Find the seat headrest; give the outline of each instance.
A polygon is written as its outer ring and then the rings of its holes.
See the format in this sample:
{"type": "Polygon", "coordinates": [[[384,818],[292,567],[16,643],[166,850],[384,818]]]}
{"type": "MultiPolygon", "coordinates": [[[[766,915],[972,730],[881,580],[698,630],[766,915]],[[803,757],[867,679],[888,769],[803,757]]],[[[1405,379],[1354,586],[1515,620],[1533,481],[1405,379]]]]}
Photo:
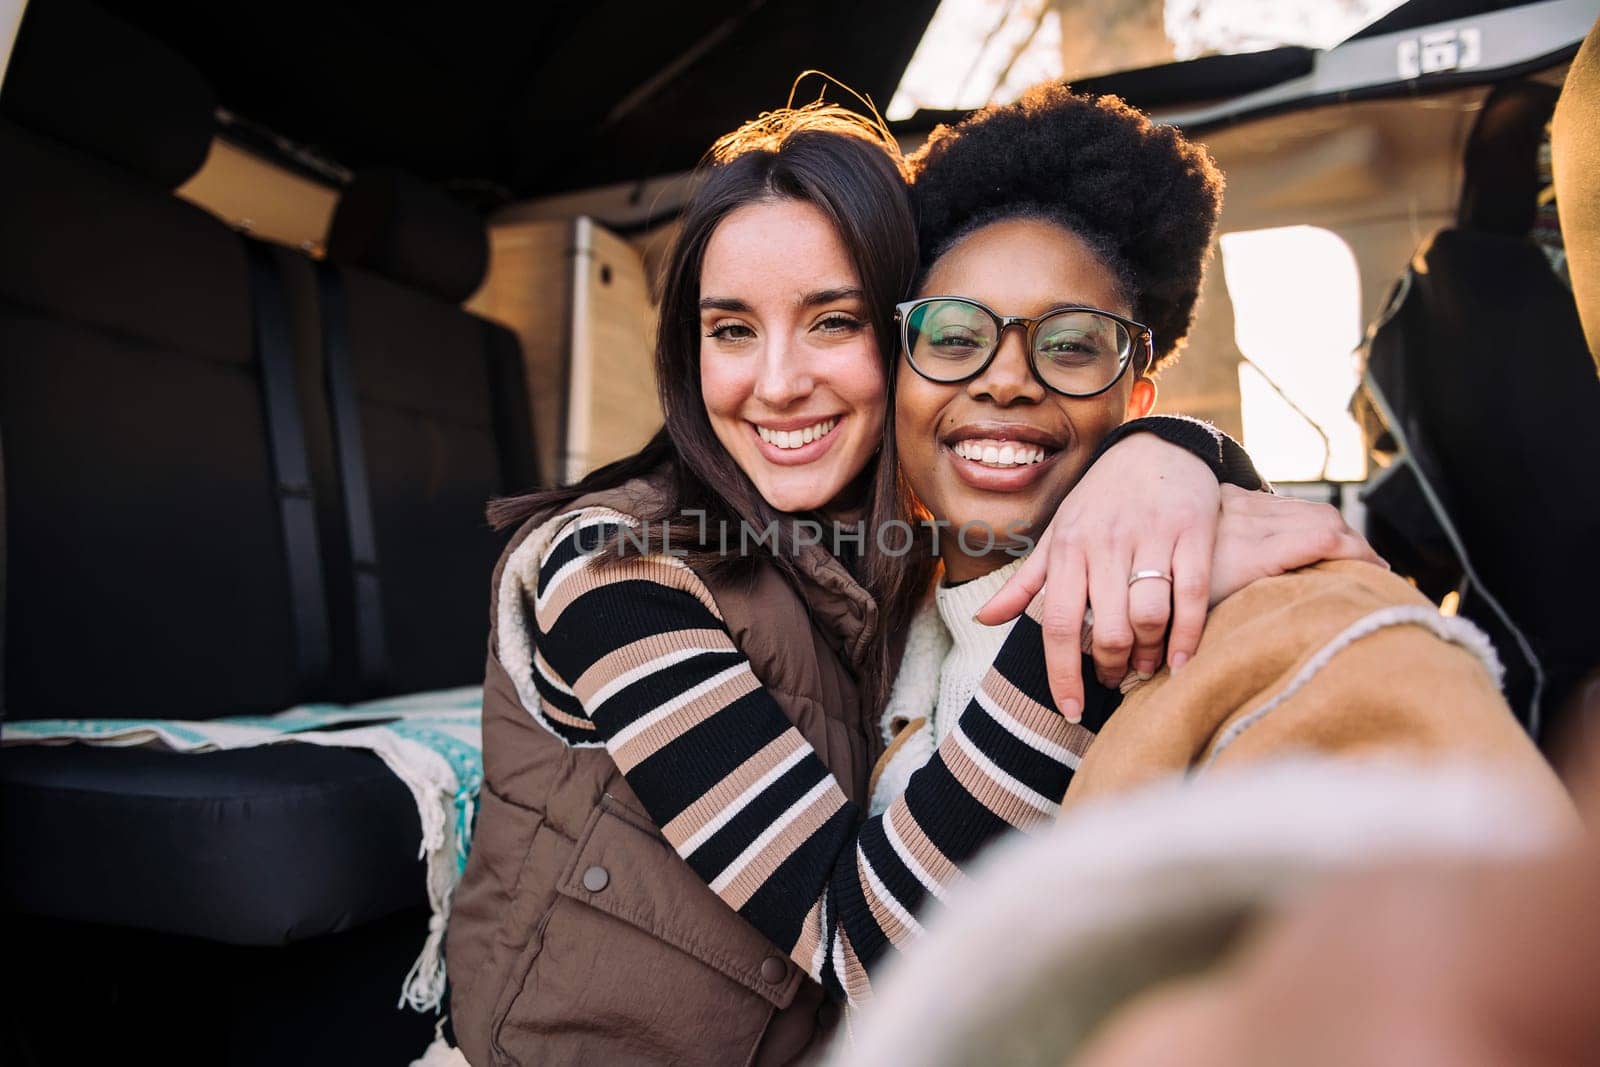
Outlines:
{"type": "Polygon", "coordinates": [[[482,218],[444,192],[407,173],[391,169],[376,169],[359,173],[341,197],[330,226],[326,247],[329,260],[367,269],[455,304],[466,300],[482,282],[488,263],[488,240],[482,218]]]}
{"type": "Polygon", "coordinates": [[[28,5],[0,98],[0,114],[33,132],[64,143],[171,189],[190,178],[205,160],[214,131],[215,94],[199,72],[168,47],[99,8],[77,0],[36,0],[28,5]]]}
{"type": "Polygon", "coordinates": [[[1556,86],[1521,80],[1497,85],[1485,100],[1466,147],[1458,225],[1462,228],[1516,237],[1525,237],[1533,226],[1542,184],[1538,162],[1539,150],[1559,92],[1556,86]]]}
{"type": "Polygon", "coordinates": [[[1556,110],[1552,136],[1552,156],[1556,193],[1556,203],[1573,291],[1592,355],[1600,371],[1600,124],[1594,120],[1600,112],[1600,22],[1595,23],[1569,69],[1556,110]]]}

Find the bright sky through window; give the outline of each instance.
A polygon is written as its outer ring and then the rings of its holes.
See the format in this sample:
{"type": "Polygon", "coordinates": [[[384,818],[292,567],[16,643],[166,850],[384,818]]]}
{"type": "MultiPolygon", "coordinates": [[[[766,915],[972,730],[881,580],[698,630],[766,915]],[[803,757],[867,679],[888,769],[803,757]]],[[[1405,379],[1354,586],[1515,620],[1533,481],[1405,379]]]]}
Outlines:
{"type": "Polygon", "coordinates": [[[1234,312],[1236,346],[1248,362],[1239,365],[1239,382],[1245,443],[1262,475],[1274,481],[1361,480],[1366,476],[1361,431],[1346,409],[1358,379],[1355,352],[1361,337],[1361,301],[1358,266],[1348,245],[1336,233],[1314,226],[1294,226],[1225,234],[1220,238],[1222,265],[1234,312]]]}
{"type": "Polygon", "coordinates": [[[907,118],[919,108],[970,108],[1012,100],[1027,86],[1046,79],[1078,78],[1218,53],[1250,52],[1292,43],[1327,49],[1399,5],[1403,0],[942,0],[886,112],[889,119],[907,118]]]}

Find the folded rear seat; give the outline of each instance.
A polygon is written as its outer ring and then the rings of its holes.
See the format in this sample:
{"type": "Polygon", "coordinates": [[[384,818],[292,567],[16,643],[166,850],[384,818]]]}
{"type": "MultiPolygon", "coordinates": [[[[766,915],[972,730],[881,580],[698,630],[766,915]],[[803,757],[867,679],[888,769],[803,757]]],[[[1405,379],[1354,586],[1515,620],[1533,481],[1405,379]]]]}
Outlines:
{"type": "MultiPolygon", "coordinates": [[[[516,339],[455,306],[482,279],[485,255],[438,270],[435,249],[483,244],[482,223],[439,193],[393,174],[358,184],[339,218],[367,221],[333,243],[352,263],[318,266],[296,253],[251,242],[170,192],[201,165],[214,128],[212,91],[181,58],[95,7],[63,0],[30,4],[0,100],[0,426],[4,444],[7,541],[5,708],[7,717],[207,719],[482,681],[489,575],[500,542],[481,519],[488,497],[533,484],[530,437],[516,339]],[[269,401],[274,376],[262,374],[268,335],[290,345],[293,418],[269,401]],[[363,500],[347,491],[349,471],[365,471],[371,539],[351,539],[363,500]],[[329,352],[343,345],[354,392],[330,391],[329,352]],[[283,431],[293,422],[300,477],[286,477],[283,431]],[[401,190],[375,196],[393,210],[364,207],[366,188],[401,190]],[[357,620],[370,602],[381,604],[380,625],[357,620]]],[[[185,756],[152,749],[8,747],[0,751],[0,807],[6,863],[0,867],[0,902],[8,914],[126,926],[243,945],[278,945],[351,929],[426,903],[416,806],[406,788],[369,752],[293,744],[185,756]]]]}

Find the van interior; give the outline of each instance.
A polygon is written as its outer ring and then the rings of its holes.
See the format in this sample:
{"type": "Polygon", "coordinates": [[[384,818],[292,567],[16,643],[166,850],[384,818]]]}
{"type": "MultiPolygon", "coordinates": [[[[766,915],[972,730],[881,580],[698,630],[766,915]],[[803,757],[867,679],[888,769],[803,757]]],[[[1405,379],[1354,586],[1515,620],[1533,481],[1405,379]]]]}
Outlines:
{"type": "MultiPolygon", "coordinates": [[[[491,497],[568,482],[643,445],[661,421],[650,364],[657,272],[702,154],[718,135],[791,97],[890,100],[940,4],[933,0],[504,4],[421,8],[370,3],[14,0],[0,9],[0,430],[4,498],[0,905],[10,974],[0,1059],[24,1066],[124,1060],[236,1064],[409,1063],[445,1018],[400,996],[420,951],[443,935],[417,793],[369,748],[297,743],[180,751],[185,725],[199,737],[293,708],[359,708],[368,727],[400,717],[371,701],[469,695],[482,683],[489,577],[504,539],[483,518],[491,497]],[[58,732],[140,720],[170,725],[108,744],[13,743],[46,720],[58,732]]],[[[1229,181],[1219,244],[1186,354],[1160,381],[1160,409],[1206,418],[1242,440],[1279,490],[1339,504],[1379,550],[1435,600],[1485,627],[1507,668],[1507,698],[1549,751],[1583,724],[1573,697],[1600,662],[1600,571],[1581,561],[1600,540],[1600,385],[1564,273],[1559,225],[1550,205],[1548,124],[1573,56],[1600,14],[1598,0],[1408,0],[1333,47],[1283,46],[1077,78],[1081,90],[1116,93],[1207,144],[1229,181]]],[[[964,112],[923,108],[890,124],[905,151],[964,112]]],[[[474,784],[469,755],[454,777],[464,855],[474,784]]]]}

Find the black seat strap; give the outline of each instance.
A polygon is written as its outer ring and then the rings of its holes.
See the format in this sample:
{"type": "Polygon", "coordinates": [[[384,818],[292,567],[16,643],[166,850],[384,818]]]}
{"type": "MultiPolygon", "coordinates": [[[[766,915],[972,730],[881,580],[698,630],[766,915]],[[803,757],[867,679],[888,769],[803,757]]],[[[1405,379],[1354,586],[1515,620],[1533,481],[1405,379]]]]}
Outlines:
{"type": "Polygon", "coordinates": [[[297,681],[302,692],[314,693],[327,681],[330,664],[330,632],[326,611],[325,584],[317,534],[315,506],[295,374],[287,299],[281,275],[268,245],[246,238],[253,306],[255,348],[261,376],[270,451],[289,574],[297,681]]]}
{"type": "Polygon", "coordinates": [[[504,328],[484,318],[480,322],[489,371],[490,394],[495,439],[501,475],[499,488],[502,493],[523,493],[538,487],[540,479],[528,401],[526,376],[519,346],[504,337],[504,328]]]}
{"type": "Polygon", "coordinates": [[[361,416],[354,369],[345,286],[336,268],[324,262],[317,267],[327,391],[331,410],[351,563],[357,639],[357,666],[363,688],[369,693],[382,689],[388,672],[386,633],[376,533],[361,426],[361,416]]]}

